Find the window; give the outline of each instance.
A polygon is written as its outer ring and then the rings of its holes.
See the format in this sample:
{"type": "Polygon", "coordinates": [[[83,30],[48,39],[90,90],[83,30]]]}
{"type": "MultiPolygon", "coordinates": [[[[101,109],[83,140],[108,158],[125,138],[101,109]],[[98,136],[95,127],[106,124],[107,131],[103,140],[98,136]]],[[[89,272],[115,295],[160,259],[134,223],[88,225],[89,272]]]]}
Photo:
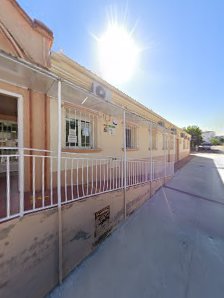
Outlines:
{"type": "Polygon", "coordinates": [[[65,126],[66,129],[65,140],[66,147],[71,148],[87,149],[91,149],[95,148],[95,140],[94,136],[95,124],[95,115],[87,113],[88,112],[82,112],[78,110],[70,109],[66,109],[65,126]]]}
{"type": "MultiPolygon", "coordinates": [[[[13,149],[11,148],[16,147],[18,146],[17,142],[18,134],[18,130],[17,123],[12,121],[5,121],[0,119],[0,164],[6,163],[6,157],[2,157],[2,155],[16,155],[17,153],[17,149],[13,149]],[[3,149],[5,147],[8,149],[3,149]],[[3,147],[2,149],[1,148],[2,147],[3,147]]],[[[10,157],[10,161],[17,161],[18,157],[14,156],[12,157],[10,157]]],[[[0,172],[1,174],[1,170],[0,168],[0,172]]]]}
{"type": "Polygon", "coordinates": [[[169,149],[172,150],[174,149],[174,137],[175,136],[171,135],[169,137],[169,149]]]}
{"type": "Polygon", "coordinates": [[[157,150],[157,132],[156,128],[153,128],[152,131],[152,150],[157,150]]]}
{"type": "Polygon", "coordinates": [[[134,126],[127,125],[126,128],[126,148],[129,149],[136,149],[137,147],[137,128],[134,126]]]}
{"type": "Polygon", "coordinates": [[[166,150],[167,148],[167,135],[163,133],[162,135],[163,139],[163,150],[166,150]]]}

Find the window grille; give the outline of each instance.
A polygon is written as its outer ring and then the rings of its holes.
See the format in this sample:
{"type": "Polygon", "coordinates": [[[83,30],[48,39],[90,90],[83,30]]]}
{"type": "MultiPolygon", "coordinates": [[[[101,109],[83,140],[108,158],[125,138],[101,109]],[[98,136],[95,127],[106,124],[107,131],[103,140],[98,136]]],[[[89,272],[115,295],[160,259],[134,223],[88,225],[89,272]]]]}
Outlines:
{"type": "Polygon", "coordinates": [[[157,141],[158,135],[157,134],[157,130],[158,129],[154,128],[152,130],[152,150],[157,150],[157,141]]]}
{"type": "Polygon", "coordinates": [[[136,149],[137,147],[137,128],[135,126],[127,125],[126,128],[126,148],[129,149],[136,149]]]}
{"type": "Polygon", "coordinates": [[[163,150],[166,150],[167,148],[167,135],[163,133],[162,137],[163,135],[163,150]]]}
{"type": "Polygon", "coordinates": [[[172,150],[174,149],[174,137],[175,136],[171,135],[169,137],[169,149],[172,150]]]}
{"type": "Polygon", "coordinates": [[[96,139],[95,135],[96,125],[96,115],[95,115],[91,113],[79,110],[68,108],[66,109],[65,122],[65,139],[66,147],[69,148],[88,149],[92,149],[96,148],[96,139]]]}

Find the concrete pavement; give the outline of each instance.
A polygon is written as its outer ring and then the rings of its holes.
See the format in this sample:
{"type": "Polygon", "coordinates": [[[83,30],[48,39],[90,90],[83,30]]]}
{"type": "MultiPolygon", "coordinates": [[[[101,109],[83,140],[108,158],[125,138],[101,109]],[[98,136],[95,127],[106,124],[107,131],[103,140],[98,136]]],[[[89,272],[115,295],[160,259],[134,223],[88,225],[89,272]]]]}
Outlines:
{"type": "Polygon", "coordinates": [[[140,298],[224,298],[224,178],[223,174],[224,168],[224,154],[201,153],[195,155],[185,166],[176,173],[174,178],[164,187],[157,192],[152,199],[145,203],[143,207],[136,212],[122,225],[98,248],[96,252],[85,261],[66,279],[61,287],[56,288],[49,297],[101,298],[105,297],[140,298]]]}

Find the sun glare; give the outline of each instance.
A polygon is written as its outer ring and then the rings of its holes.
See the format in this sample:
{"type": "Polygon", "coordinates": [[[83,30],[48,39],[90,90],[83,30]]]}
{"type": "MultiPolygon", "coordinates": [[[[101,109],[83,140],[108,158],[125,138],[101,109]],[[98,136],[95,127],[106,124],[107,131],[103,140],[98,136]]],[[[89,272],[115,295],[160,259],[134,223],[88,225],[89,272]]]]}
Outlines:
{"type": "Polygon", "coordinates": [[[102,76],[107,80],[112,83],[122,83],[128,81],[133,75],[136,69],[138,63],[139,53],[139,49],[132,37],[132,32],[130,32],[123,26],[116,24],[110,24],[105,33],[101,37],[97,38],[98,43],[98,47],[99,59],[101,70],[102,76]]]}

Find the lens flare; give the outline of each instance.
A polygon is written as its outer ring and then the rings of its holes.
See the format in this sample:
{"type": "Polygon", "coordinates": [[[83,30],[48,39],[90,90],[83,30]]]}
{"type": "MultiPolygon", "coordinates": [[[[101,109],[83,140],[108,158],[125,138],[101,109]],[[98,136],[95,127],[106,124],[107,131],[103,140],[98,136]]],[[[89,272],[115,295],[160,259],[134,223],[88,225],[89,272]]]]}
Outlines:
{"type": "Polygon", "coordinates": [[[122,83],[128,81],[133,76],[135,71],[138,64],[139,56],[140,51],[132,36],[132,31],[129,32],[124,25],[114,23],[107,26],[107,30],[103,33],[101,37],[97,38],[98,46],[99,61],[102,75],[105,80],[112,83],[122,83]]]}

